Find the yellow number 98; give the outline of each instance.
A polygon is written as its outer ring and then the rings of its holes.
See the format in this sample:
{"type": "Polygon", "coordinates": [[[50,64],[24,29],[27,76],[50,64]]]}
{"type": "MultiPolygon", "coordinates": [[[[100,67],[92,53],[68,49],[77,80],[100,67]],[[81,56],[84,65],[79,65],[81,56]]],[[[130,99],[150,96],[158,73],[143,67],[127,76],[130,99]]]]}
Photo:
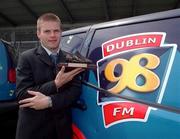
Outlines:
{"type": "Polygon", "coordinates": [[[158,57],[156,55],[145,53],[137,55],[136,55],[132,57],[129,61],[125,59],[122,59],[118,58],[111,61],[106,65],[105,70],[105,77],[108,81],[113,82],[117,82],[112,88],[108,89],[110,91],[115,94],[119,93],[124,89],[127,87],[132,90],[139,92],[148,92],[156,90],[159,86],[160,82],[159,78],[154,72],[150,71],[154,69],[159,65],[160,61],[158,57]],[[114,75],[115,69],[117,65],[119,65],[123,68],[122,69],[121,75],[117,76],[114,75]],[[142,76],[144,79],[144,83],[141,85],[137,84],[137,80],[138,76],[142,76]],[[142,66],[140,63],[141,59],[142,60],[144,59],[146,60],[146,64],[142,66]]]}

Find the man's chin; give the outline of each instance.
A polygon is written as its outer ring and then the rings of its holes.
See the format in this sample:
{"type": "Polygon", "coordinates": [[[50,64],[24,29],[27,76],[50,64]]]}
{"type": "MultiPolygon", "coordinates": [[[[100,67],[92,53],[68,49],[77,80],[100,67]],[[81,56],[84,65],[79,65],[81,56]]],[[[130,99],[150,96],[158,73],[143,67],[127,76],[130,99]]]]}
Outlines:
{"type": "Polygon", "coordinates": [[[54,51],[58,50],[59,46],[50,46],[49,48],[53,51],[54,51]]]}

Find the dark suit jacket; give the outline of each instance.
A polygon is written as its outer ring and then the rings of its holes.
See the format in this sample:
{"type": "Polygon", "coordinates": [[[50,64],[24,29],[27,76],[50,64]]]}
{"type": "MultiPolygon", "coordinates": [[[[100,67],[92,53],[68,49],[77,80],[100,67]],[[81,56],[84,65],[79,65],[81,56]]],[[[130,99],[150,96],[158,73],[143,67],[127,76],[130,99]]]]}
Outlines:
{"type": "MultiPolygon", "coordinates": [[[[54,81],[56,75],[56,71],[55,67],[51,61],[50,57],[44,49],[40,46],[40,47],[29,50],[25,52],[20,56],[17,68],[17,86],[16,91],[17,99],[20,100],[31,96],[27,94],[27,90],[35,90],[41,92],[46,95],[51,97],[53,106],[52,108],[48,108],[44,110],[36,110],[29,108],[23,108],[19,109],[19,117],[17,126],[16,139],[70,139],[72,135],[71,122],[72,122],[71,117],[71,113],[70,109],[74,101],[79,97],[80,93],[80,84],[73,81],[69,82],[58,90],[56,88],[54,81]]],[[[65,61],[65,57],[61,50],[59,55],[60,61],[65,61]]]]}

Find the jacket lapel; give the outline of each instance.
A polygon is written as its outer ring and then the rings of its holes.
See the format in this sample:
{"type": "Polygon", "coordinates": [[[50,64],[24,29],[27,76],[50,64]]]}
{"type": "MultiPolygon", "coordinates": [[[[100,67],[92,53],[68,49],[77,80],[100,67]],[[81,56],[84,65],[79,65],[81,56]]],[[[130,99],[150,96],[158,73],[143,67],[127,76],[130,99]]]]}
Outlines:
{"type": "Polygon", "coordinates": [[[40,60],[50,66],[53,66],[53,64],[50,57],[47,53],[43,48],[44,47],[39,46],[37,49],[37,54],[40,60]]]}
{"type": "MultiPolygon", "coordinates": [[[[37,54],[41,61],[45,63],[50,66],[54,66],[53,62],[52,62],[50,57],[47,53],[43,48],[44,47],[39,46],[37,49],[37,54]]],[[[66,60],[64,53],[63,53],[60,49],[59,54],[58,62],[65,62],[66,60]]]]}
{"type": "Polygon", "coordinates": [[[59,61],[57,62],[65,62],[66,60],[65,54],[60,50],[59,53],[59,61]]]}

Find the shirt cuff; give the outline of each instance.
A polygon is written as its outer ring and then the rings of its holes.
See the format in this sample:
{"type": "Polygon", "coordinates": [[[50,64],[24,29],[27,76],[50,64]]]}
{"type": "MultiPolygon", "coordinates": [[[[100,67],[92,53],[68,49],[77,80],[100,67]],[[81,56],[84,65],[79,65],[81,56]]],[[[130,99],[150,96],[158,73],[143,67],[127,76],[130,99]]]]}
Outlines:
{"type": "Polygon", "coordinates": [[[48,108],[51,108],[52,106],[52,101],[51,97],[48,96],[48,108]]]}

